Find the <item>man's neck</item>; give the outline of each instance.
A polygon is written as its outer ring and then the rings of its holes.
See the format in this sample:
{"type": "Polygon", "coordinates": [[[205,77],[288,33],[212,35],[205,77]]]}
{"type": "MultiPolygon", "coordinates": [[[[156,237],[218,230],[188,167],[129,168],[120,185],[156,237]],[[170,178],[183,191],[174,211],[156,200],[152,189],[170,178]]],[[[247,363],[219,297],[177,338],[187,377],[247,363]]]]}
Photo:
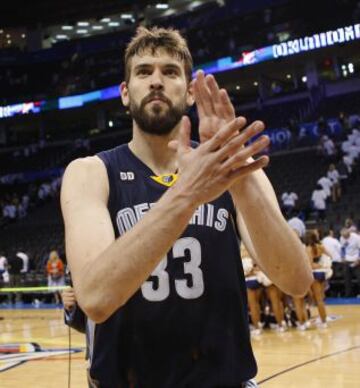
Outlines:
{"type": "Polygon", "coordinates": [[[168,148],[169,141],[175,139],[178,133],[178,128],[176,127],[167,135],[157,136],[146,133],[139,129],[135,122],[133,125],[133,138],[129,143],[129,147],[132,152],[157,175],[160,175],[170,173],[174,173],[177,169],[175,153],[168,148]]]}

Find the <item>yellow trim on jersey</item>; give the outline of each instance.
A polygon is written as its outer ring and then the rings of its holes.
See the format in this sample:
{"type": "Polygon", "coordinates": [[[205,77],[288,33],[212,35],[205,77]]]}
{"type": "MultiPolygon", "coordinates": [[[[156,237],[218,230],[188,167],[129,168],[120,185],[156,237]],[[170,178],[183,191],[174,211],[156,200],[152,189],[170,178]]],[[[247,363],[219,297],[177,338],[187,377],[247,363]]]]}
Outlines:
{"type": "Polygon", "coordinates": [[[155,176],[150,176],[154,181],[162,185],[167,187],[171,187],[176,181],[178,178],[178,174],[161,174],[163,175],[155,176]]]}

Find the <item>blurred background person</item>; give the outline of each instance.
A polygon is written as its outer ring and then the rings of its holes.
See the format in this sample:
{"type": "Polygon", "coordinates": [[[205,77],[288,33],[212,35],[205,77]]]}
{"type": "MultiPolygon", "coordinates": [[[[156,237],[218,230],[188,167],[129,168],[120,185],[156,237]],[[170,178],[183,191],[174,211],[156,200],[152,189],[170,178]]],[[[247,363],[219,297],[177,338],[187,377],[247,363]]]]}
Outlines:
{"type": "MultiPolygon", "coordinates": [[[[65,284],[64,265],[58,254],[57,250],[52,250],[49,255],[49,258],[46,265],[46,269],[48,277],[48,287],[63,287],[65,284]]],[[[56,304],[60,304],[61,299],[59,291],[54,291],[55,301],[56,304]]]]}

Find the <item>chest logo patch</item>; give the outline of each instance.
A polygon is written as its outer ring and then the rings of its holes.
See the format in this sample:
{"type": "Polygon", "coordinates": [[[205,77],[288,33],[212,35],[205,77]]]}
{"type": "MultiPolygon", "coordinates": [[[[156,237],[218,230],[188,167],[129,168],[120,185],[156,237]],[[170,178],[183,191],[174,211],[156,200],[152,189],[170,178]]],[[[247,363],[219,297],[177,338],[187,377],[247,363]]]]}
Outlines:
{"type": "Polygon", "coordinates": [[[178,175],[176,174],[161,174],[163,175],[155,176],[151,176],[151,179],[160,184],[167,187],[171,187],[176,181],[178,179],[178,175]]]}
{"type": "Polygon", "coordinates": [[[122,172],[121,170],[120,175],[120,180],[123,181],[133,181],[135,179],[135,175],[134,172],[129,171],[127,172],[122,172]]]}

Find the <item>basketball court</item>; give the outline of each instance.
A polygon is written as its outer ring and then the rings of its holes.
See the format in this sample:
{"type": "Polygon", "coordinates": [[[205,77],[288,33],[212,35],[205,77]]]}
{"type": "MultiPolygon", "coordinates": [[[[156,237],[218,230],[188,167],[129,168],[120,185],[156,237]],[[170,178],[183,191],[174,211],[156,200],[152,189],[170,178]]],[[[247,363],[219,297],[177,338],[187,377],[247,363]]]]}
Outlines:
{"type": "MultiPolygon", "coordinates": [[[[359,386],[360,376],[360,304],[328,305],[328,314],[332,320],[329,324],[329,328],[323,330],[313,329],[303,332],[292,329],[284,333],[277,333],[267,330],[260,336],[252,338],[259,369],[257,379],[261,387],[268,388],[316,388],[321,387],[354,388],[359,386]]],[[[69,329],[63,322],[63,310],[58,308],[46,309],[37,308],[29,309],[0,309],[0,347],[3,351],[0,355],[0,388],[28,387],[45,388],[62,388],[68,386],[70,369],[70,387],[87,388],[86,376],[85,345],[85,336],[73,330],[69,333],[69,329]],[[71,352],[69,356],[69,339],[71,343],[71,352]]]]}

